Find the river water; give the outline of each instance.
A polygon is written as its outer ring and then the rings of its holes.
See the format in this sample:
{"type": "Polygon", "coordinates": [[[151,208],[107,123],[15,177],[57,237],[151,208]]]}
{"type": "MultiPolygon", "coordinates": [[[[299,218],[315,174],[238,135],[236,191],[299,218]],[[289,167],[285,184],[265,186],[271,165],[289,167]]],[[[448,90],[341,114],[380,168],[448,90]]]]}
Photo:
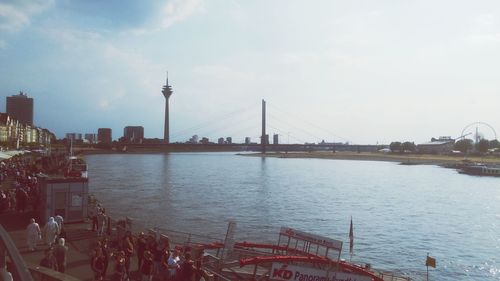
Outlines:
{"type": "Polygon", "coordinates": [[[344,241],[343,258],[348,259],[348,237],[350,219],[352,215],[354,228],[354,262],[369,263],[375,268],[398,272],[418,280],[425,280],[425,260],[427,253],[437,259],[437,269],[430,269],[431,280],[500,280],[500,179],[462,175],[453,170],[430,165],[405,166],[389,162],[306,159],[263,158],[239,156],[232,153],[172,153],[168,154],[93,155],[86,157],[89,166],[90,192],[95,194],[113,216],[131,216],[141,225],[151,227],[158,225],[166,228],[224,238],[228,220],[237,220],[236,237],[238,241],[276,242],[280,226],[286,226],[344,241]]]}

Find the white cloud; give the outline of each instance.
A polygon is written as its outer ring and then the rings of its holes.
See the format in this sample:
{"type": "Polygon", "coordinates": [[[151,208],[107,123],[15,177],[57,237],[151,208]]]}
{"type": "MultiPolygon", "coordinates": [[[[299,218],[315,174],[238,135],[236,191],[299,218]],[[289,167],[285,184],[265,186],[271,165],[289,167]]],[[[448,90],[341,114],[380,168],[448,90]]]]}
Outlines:
{"type": "Polygon", "coordinates": [[[171,0],[173,1],[168,1],[162,9],[162,19],[161,23],[163,28],[167,28],[173,24],[177,22],[182,21],[201,9],[203,4],[203,0],[171,0]]]}
{"type": "Polygon", "coordinates": [[[157,31],[168,28],[174,24],[184,21],[197,12],[203,10],[204,0],[170,0],[165,3],[156,13],[156,15],[152,15],[153,20],[146,25],[128,29],[119,33],[125,35],[131,34],[134,35],[142,35],[151,32],[157,31]]]}
{"type": "Polygon", "coordinates": [[[0,30],[11,32],[16,32],[30,25],[32,17],[45,11],[49,8],[54,5],[54,0],[37,0],[35,1],[19,1],[14,4],[0,3],[0,30]]]}

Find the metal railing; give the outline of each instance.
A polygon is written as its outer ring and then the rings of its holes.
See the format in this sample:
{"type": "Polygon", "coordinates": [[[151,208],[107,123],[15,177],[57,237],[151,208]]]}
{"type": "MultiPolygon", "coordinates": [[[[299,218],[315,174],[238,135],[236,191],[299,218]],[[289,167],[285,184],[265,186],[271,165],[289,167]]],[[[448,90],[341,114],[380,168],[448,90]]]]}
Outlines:
{"type": "Polygon", "coordinates": [[[17,248],[11,239],[9,235],[5,229],[0,224],[0,271],[6,271],[7,265],[7,259],[10,264],[9,269],[11,270],[10,274],[12,274],[13,280],[28,281],[33,281],[33,278],[26,264],[20,254],[17,248]]]}

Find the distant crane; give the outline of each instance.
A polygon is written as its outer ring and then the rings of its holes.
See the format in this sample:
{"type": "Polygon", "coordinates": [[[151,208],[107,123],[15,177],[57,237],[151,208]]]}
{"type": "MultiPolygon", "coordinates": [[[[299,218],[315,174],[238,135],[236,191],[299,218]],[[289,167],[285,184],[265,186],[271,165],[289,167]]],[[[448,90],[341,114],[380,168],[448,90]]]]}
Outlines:
{"type": "Polygon", "coordinates": [[[457,140],[464,139],[465,137],[472,134],[470,131],[469,133],[465,134],[462,135],[454,139],[457,140]]]}

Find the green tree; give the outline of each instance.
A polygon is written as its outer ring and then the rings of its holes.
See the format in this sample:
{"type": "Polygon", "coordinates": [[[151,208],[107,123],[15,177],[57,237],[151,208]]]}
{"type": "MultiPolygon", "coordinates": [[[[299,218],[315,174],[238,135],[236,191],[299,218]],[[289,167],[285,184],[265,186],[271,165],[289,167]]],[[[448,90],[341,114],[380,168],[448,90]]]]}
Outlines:
{"type": "Polygon", "coordinates": [[[457,150],[463,152],[461,153],[466,153],[473,148],[473,141],[470,139],[463,139],[458,141],[457,141],[454,146],[454,150],[457,150]]]}
{"type": "Polygon", "coordinates": [[[487,152],[490,146],[490,142],[489,141],[485,139],[481,139],[476,145],[476,150],[483,154],[487,152]]]}
{"type": "Polygon", "coordinates": [[[414,142],[411,142],[407,141],[402,144],[402,150],[404,151],[408,151],[415,152],[416,150],[416,146],[414,142]]]}
{"type": "Polygon", "coordinates": [[[392,152],[401,152],[402,150],[402,146],[401,142],[397,142],[399,141],[395,142],[391,142],[390,147],[389,147],[392,152]]]}

